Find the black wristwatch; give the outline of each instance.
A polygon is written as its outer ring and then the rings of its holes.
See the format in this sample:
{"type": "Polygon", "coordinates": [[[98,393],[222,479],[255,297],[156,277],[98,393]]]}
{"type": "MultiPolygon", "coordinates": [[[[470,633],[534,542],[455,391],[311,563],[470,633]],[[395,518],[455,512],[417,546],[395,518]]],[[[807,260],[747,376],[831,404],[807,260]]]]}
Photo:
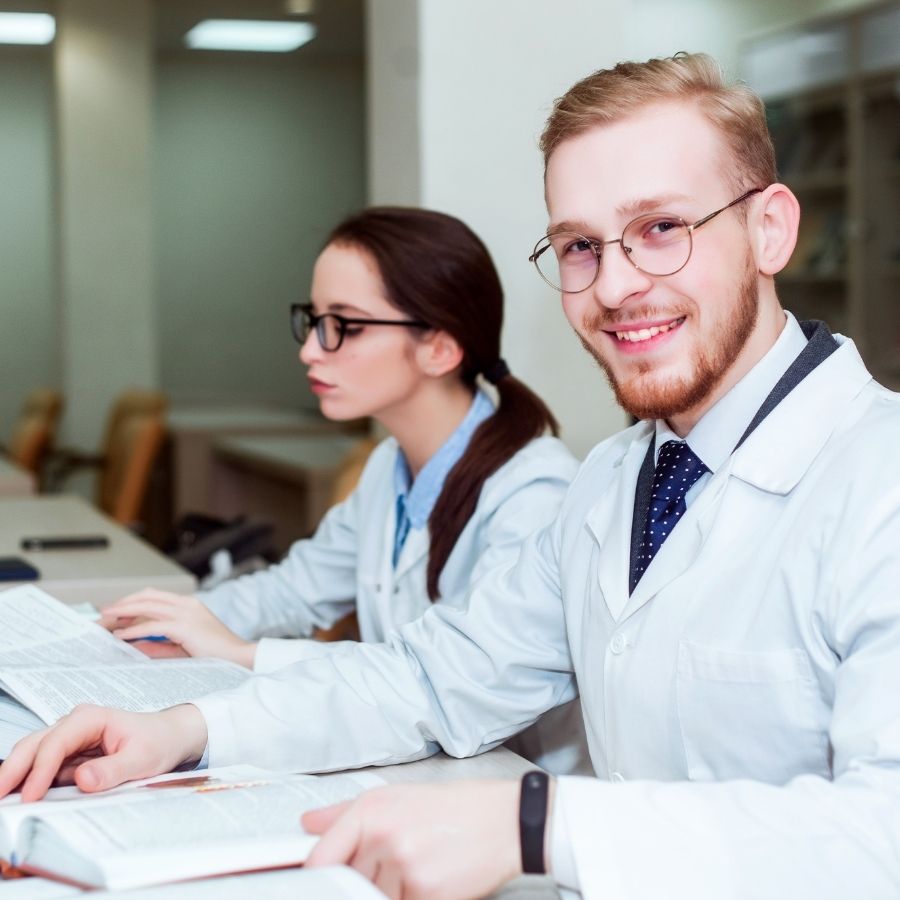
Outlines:
{"type": "Polygon", "coordinates": [[[522,868],[524,873],[533,874],[545,874],[544,851],[544,836],[547,814],[549,776],[544,772],[535,770],[524,773],[521,782],[519,813],[519,822],[522,868]]]}

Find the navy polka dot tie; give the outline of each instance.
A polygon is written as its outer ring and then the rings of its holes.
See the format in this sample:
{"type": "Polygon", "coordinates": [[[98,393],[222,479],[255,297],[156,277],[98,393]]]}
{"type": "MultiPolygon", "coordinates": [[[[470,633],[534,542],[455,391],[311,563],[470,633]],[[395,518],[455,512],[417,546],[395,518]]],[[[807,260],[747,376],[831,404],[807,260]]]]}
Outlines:
{"type": "Polygon", "coordinates": [[[630,578],[630,588],[632,592],[659,549],[686,510],[685,497],[687,492],[703,474],[709,471],[708,467],[695,455],[685,441],[667,441],[661,447],[655,470],[648,513],[643,537],[630,578]]]}

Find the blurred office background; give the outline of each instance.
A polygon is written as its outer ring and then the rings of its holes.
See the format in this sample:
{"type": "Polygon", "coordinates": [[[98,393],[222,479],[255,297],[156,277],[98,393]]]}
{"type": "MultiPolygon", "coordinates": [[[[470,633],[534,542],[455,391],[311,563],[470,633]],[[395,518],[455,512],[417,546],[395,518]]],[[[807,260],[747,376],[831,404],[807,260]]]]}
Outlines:
{"type": "Polygon", "coordinates": [[[819,313],[859,340],[869,363],[883,379],[900,381],[898,190],[900,186],[900,5],[840,0],[625,0],[317,0],[310,4],[263,0],[1,0],[0,10],[46,12],[55,18],[55,38],[46,46],[0,46],[0,430],[4,435],[29,387],[55,384],[67,398],[62,440],[95,446],[112,400],[129,385],[159,388],[173,404],[236,401],[315,410],[288,328],[287,304],[307,294],[312,264],[328,229],[345,214],[367,202],[426,205],[461,216],[486,240],[499,267],[508,298],[503,350],[513,370],[541,393],[559,415],[567,442],[578,455],[625,423],[600,375],[568,329],[555,296],[532,272],[526,258],[545,225],[538,136],[553,99],[581,76],[618,60],[700,50],[711,52],[731,74],[746,77],[771,97],[782,154],[818,229],[832,235],[836,249],[819,247],[827,238],[807,235],[803,259],[784,284],[804,313],[819,313]],[[318,29],[314,40],[288,54],[187,49],[184,34],[202,18],[307,20],[318,29]]]}

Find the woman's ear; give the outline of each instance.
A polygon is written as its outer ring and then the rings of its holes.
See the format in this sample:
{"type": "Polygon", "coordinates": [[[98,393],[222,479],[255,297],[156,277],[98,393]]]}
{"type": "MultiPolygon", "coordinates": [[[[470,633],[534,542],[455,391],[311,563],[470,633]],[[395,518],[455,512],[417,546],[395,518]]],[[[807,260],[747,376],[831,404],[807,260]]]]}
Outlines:
{"type": "Polygon", "coordinates": [[[796,245],[800,219],[800,208],[796,197],[785,185],[776,183],[769,186],[761,195],[756,204],[756,208],[751,214],[753,250],[759,272],[766,275],[774,275],[781,271],[788,263],[796,245]]]}
{"type": "Polygon", "coordinates": [[[421,339],[416,345],[416,357],[418,365],[425,374],[431,377],[441,377],[453,371],[461,366],[464,356],[464,351],[454,337],[444,330],[434,330],[421,339]]]}

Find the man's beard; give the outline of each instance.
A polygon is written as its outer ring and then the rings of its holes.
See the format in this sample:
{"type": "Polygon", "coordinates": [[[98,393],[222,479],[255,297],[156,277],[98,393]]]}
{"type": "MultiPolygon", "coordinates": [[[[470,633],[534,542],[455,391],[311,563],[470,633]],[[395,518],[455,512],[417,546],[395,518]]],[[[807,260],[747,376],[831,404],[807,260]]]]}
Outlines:
{"type": "MultiPolygon", "coordinates": [[[[579,338],[585,348],[594,358],[603,370],[620,406],[637,419],[666,419],[695,408],[716,388],[735,361],[746,343],[756,324],[759,308],[757,273],[751,266],[748,258],[744,276],[738,291],[737,303],[732,313],[710,338],[707,345],[699,345],[695,352],[693,371],[689,377],[662,382],[654,378],[654,366],[650,361],[639,364],[636,372],[625,383],[616,380],[608,363],[597,349],[580,333],[579,338]]],[[[602,310],[584,318],[585,334],[595,333],[615,325],[614,319],[602,310]]],[[[641,312],[641,317],[654,318],[653,311],[641,312]]]]}

